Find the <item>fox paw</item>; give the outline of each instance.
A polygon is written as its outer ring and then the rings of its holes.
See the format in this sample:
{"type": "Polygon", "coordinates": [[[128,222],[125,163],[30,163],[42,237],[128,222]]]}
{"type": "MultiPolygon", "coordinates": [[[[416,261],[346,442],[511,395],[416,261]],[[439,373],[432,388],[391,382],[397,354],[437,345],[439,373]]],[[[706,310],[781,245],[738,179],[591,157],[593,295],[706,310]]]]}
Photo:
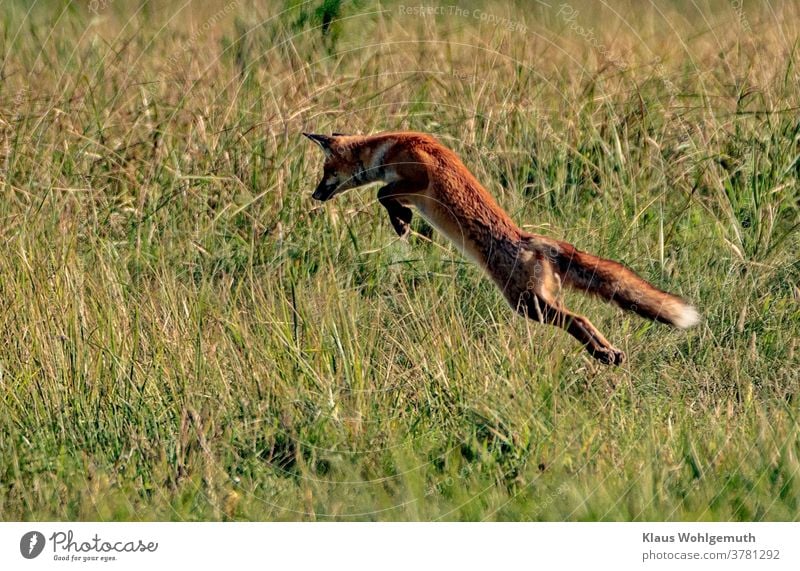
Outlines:
{"type": "Polygon", "coordinates": [[[624,363],[626,359],[625,353],[613,347],[604,348],[604,347],[591,350],[590,351],[593,357],[602,363],[609,365],[620,365],[624,363]]]}
{"type": "Polygon", "coordinates": [[[396,232],[400,238],[407,238],[410,233],[411,229],[410,225],[406,222],[402,221],[397,221],[393,220],[392,223],[394,228],[396,232]]]}

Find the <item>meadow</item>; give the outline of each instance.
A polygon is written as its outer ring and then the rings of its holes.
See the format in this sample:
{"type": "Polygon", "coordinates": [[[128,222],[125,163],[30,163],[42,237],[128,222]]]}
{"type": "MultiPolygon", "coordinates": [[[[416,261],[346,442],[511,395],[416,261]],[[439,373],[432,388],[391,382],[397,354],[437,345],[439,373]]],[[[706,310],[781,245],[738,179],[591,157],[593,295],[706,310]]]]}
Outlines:
{"type": "Polygon", "coordinates": [[[0,18],[0,520],[800,520],[800,358],[800,2],[694,1],[455,2],[447,4],[328,0],[271,2],[213,0],[209,2],[5,0],[0,18]],[[684,333],[566,291],[567,306],[588,316],[629,358],[621,368],[599,365],[565,332],[516,317],[490,282],[416,215],[410,239],[398,240],[372,188],[347,193],[323,205],[309,198],[321,174],[321,154],[300,132],[368,133],[403,129],[430,132],[452,148],[519,225],[624,263],[658,286],[692,300],[704,317],[699,326],[684,333]]]}

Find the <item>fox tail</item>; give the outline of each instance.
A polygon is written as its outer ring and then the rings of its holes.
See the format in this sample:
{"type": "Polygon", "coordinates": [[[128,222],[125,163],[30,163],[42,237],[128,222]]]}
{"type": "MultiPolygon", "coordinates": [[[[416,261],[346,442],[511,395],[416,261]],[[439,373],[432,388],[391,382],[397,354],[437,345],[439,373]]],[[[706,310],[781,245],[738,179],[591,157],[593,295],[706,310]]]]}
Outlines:
{"type": "Polygon", "coordinates": [[[565,285],[594,294],[607,301],[612,302],[626,310],[632,311],[644,317],[683,329],[696,325],[700,320],[700,315],[694,307],[679,297],[660,290],[620,263],[583,252],[564,242],[560,242],[554,250],[556,266],[565,285]]]}

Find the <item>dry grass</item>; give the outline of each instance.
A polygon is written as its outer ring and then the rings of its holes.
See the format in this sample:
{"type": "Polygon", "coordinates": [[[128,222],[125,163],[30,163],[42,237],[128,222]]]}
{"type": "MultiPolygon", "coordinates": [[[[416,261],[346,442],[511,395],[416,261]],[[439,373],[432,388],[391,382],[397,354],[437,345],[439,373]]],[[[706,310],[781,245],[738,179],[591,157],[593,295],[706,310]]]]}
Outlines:
{"type": "Polygon", "coordinates": [[[800,135],[797,55],[800,8],[797,3],[753,5],[740,14],[727,2],[537,4],[466,2],[457,14],[413,15],[398,3],[320,1],[311,3],[193,2],[189,4],[100,2],[13,2],[4,8],[0,38],[0,334],[0,509],[3,519],[607,519],[798,519],[798,406],[800,135]],[[309,199],[320,172],[319,158],[300,131],[372,132],[406,128],[433,132],[456,150],[517,222],[624,262],[657,284],[695,301],[706,320],[688,334],[674,331],[575,295],[569,299],[630,356],[624,369],[598,367],[566,334],[515,318],[489,283],[418,219],[410,242],[397,242],[372,190],[349,193],[322,207],[309,199]]]}

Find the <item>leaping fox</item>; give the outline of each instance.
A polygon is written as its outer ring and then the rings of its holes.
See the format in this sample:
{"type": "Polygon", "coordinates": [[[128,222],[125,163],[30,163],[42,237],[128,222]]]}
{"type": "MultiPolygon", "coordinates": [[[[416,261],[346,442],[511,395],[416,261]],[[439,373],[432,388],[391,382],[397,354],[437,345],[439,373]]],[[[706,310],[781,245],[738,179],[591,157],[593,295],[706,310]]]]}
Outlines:
{"type": "Polygon", "coordinates": [[[697,324],[700,318],[696,309],[680,298],[658,289],[621,264],[580,251],[569,243],[524,231],[515,224],[454,153],[429,135],[412,132],[390,132],[370,136],[303,134],[321,147],[325,155],[323,177],[312,196],[315,200],[326,201],[347,190],[376,182],[386,183],[377,195],[398,235],[405,236],[409,233],[413,207],[431,224],[485,271],[501,291],[511,307],[523,315],[540,322],[561,327],[583,344],[591,355],[603,363],[620,365],[625,359],[625,354],[610,343],[587,318],[567,310],[559,298],[561,284],[591,293],[647,318],[685,329],[697,324]]]}

